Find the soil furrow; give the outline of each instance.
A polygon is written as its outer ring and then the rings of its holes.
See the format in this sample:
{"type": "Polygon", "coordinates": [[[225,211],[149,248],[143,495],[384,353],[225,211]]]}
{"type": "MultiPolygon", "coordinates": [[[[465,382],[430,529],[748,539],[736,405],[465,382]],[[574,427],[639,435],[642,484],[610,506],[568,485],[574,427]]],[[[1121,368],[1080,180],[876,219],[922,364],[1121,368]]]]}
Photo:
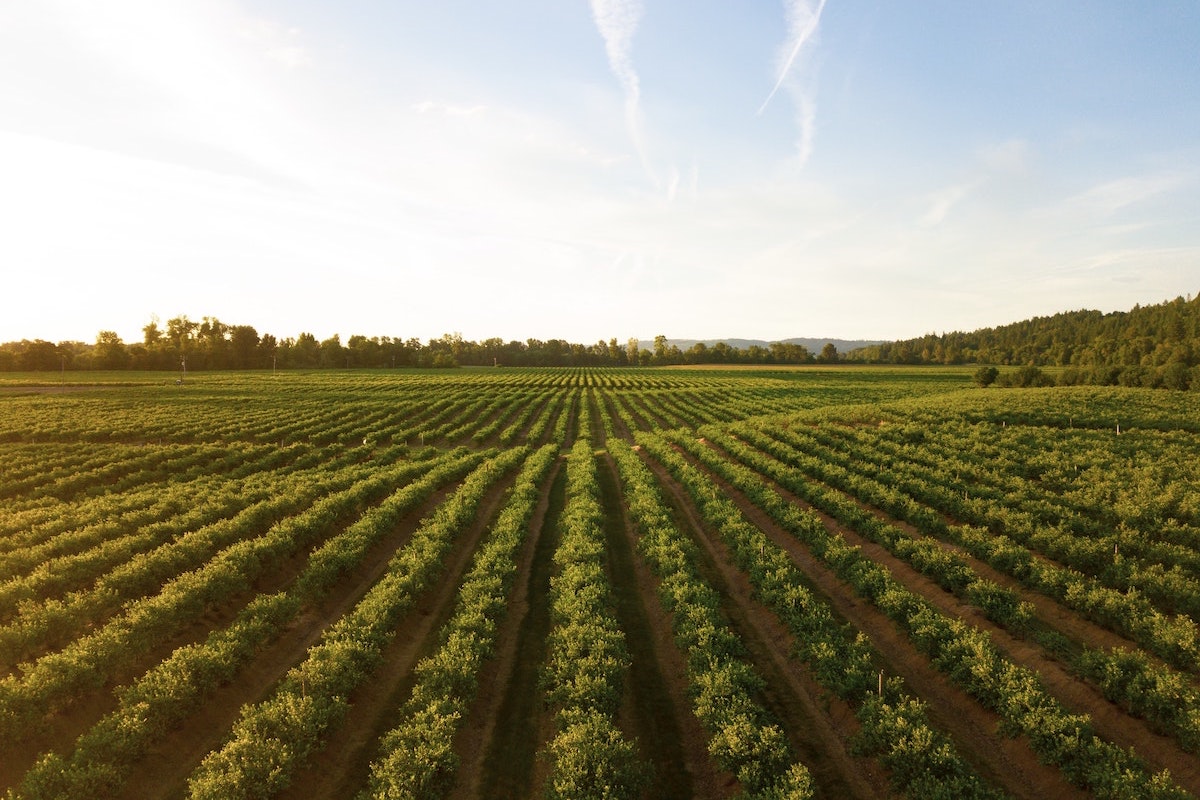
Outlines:
{"type": "MultiPolygon", "coordinates": [[[[1046,798],[1084,798],[1086,794],[1067,782],[1057,769],[1041,764],[1024,741],[1009,739],[998,734],[999,717],[981,706],[934,668],[898,627],[881,612],[857,596],[853,590],[809,552],[807,547],[778,525],[739,491],[720,478],[705,470],[727,496],[754,525],[763,530],[777,546],[781,547],[838,615],[866,634],[885,663],[885,672],[903,677],[912,692],[928,703],[928,713],[933,724],[951,736],[960,752],[986,780],[1003,788],[1015,797],[1036,800],[1046,798]]],[[[687,493],[654,462],[663,480],[668,481],[677,497],[685,498],[687,493]]],[[[706,468],[684,455],[701,470],[706,468]]]]}
{"type": "Polygon", "coordinates": [[[277,638],[272,642],[231,682],[223,686],[181,725],[161,740],[142,762],[129,785],[132,795],[144,798],[164,798],[181,796],[190,773],[208,753],[219,746],[237,718],[243,705],[264,700],[278,680],[304,658],[309,648],[318,642],[325,630],[354,606],[386,570],[390,556],[407,543],[423,518],[444,501],[456,484],[451,484],[441,489],[405,516],[389,535],[368,550],[358,567],[334,586],[318,604],[306,610],[277,638]]]}
{"type": "Polygon", "coordinates": [[[683,487],[674,480],[656,460],[646,458],[646,462],[653,471],[681,529],[698,543],[706,561],[698,566],[705,578],[718,588],[725,601],[722,608],[766,682],[764,702],[781,723],[794,749],[812,774],[821,798],[872,798],[888,794],[886,772],[872,760],[851,756],[849,742],[859,727],[850,707],[823,690],[790,655],[794,647],[793,638],[780,621],[755,599],[747,576],[736,568],[726,545],[710,534],[683,487]]]}
{"type": "Polygon", "coordinates": [[[655,592],[656,585],[642,561],[634,557],[633,528],[622,499],[619,480],[612,457],[604,453],[598,475],[605,516],[609,578],[613,589],[617,616],[631,656],[631,665],[626,683],[622,725],[636,736],[641,752],[654,768],[653,783],[645,790],[648,798],[718,798],[726,795],[719,788],[730,783],[727,775],[719,782],[707,752],[707,738],[690,708],[687,692],[686,665],[674,644],[670,622],[662,611],[655,592]]]}
{"type": "MultiPolygon", "coordinates": [[[[529,653],[529,641],[522,636],[538,626],[535,620],[526,628],[530,614],[543,614],[548,624],[548,608],[545,604],[546,593],[534,594],[537,567],[548,563],[553,550],[553,536],[548,530],[552,491],[562,471],[561,458],[544,481],[538,505],[530,522],[527,537],[520,552],[519,563],[506,613],[498,628],[494,653],[481,670],[477,696],[456,739],[455,748],[461,759],[454,786],[448,796],[452,800],[495,796],[493,790],[485,780],[485,759],[489,752],[512,742],[499,740],[502,705],[509,701],[508,689],[529,653]]],[[[540,662],[540,658],[532,663],[535,668],[540,662]]]]}
{"type": "Polygon", "coordinates": [[[549,596],[554,554],[559,538],[557,523],[565,503],[566,475],[560,464],[553,480],[543,521],[532,553],[527,578],[518,588],[514,601],[521,611],[514,641],[511,666],[507,674],[497,674],[494,728],[479,757],[482,765],[477,776],[470,768],[451,796],[470,798],[511,798],[515,800],[533,796],[544,781],[544,770],[539,770],[535,753],[553,734],[554,716],[546,712],[539,676],[546,652],[546,641],[551,625],[549,596]]]}
{"type": "Polygon", "coordinates": [[[439,644],[439,632],[453,612],[462,580],[481,541],[502,505],[516,476],[515,470],[487,492],[471,525],[459,534],[433,589],[424,593],[413,608],[398,623],[397,634],[383,651],[383,661],[370,678],[350,696],[351,706],[345,718],[327,738],[322,748],[296,775],[289,788],[278,795],[283,800],[309,800],[313,798],[350,798],[367,784],[371,759],[376,755],[377,739],[397,724],[396,713],[411,692],[414,679],[413,670],[419,660],[434,651],[439,644]]]}

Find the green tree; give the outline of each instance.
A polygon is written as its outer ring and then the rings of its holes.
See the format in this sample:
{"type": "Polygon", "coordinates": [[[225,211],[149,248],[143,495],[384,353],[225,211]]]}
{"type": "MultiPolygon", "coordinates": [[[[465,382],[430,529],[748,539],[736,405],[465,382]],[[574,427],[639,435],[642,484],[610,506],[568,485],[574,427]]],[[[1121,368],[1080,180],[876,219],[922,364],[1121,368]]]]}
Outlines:
{"type": "Polygon", "coordinates": [[[155,348],[162,342],[163,334],[159,327],[157,316],[152,316],[151,321],[142,328],[144,344],[149,348],[155,348]]]}
{"type": "Polygon", "coordinates": [[[94,363],[101,369],[115,370],[127,368],[130,359],[128,351],[120,336],[112,331],[105,330],[98,333],[94,352],[94,363]]]}
{"type": "Polygon", "coordinates": [[[341,343],[339,334],[336,334],[321,342],[319,348],[319,365],[323,368],[335,368],[347,366],[345,351],[341,343]]]}
{"type": "Polygon", "coordinates": [[[607,349],[608,361],[613,365],[620,365],[626,363],[626,353],[619,345],[616,337],[612,337],[607,344],[607,349]]]}
{"type": "Polygon", "coordinates": [[[302,368],[312,368],[318,366],[320,359],[320,345],[313,334],[302,331],[290,349],[291,360],[294,366],[302,368]]]}
{"type": "Polygon", "coordinates": [[[668,347],[668,339],[664,334],[655,335],[654,341],[653,354],[653,363],[656,365],[662,365],[668,363],[670,355],[668,347]]]}
{"type": "Polygon", "coordinates": [[[15,361],[17,370],[28,371],[38,371],[57,370],[62,368],[62,352],[60,347],[51,342],[39,339],[33,341],[23,340],[20,344],[15,361]]]}
{"type": "Polygon", "coordinates": [[[990,366],[981,366],[974,374],[974,381],[981,387],[986,387],[995,382],[999,374],[998,368],[990,366]]]}
{"type": "Polygon", "coordinates": [[[260,338],[256,329],[248,325],[235,325],[230,328],[230,335],[229,346],[231,358],[231,366],[236,369],[246,369],[258,366],[257,360],[260,338]]]}

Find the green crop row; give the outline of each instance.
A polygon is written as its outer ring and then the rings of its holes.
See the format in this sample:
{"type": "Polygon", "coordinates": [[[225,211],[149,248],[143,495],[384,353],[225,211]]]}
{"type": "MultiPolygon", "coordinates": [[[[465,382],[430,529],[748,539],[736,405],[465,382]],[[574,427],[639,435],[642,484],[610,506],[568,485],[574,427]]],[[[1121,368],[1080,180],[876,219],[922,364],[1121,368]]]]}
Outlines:
{"type": "MultiPolygon", "coordinates": [[[[876,679],[875,656],[866,637],[836,622],[828,606],[805,587],[803,577],[784,551],[744,518],[735,505],[716,490],[716,485],[660,437],[643,435],[638,442],[685,486],[707,520],[729,547],[736,565],[749,576],[756,593],[795,636],[797,653],[809,666],[816,681],[855,707],[862,728],[857,743],[862,752],[874,755],[891,770],[893,785],[910,797],[955,798],[995,798],[1003,795],[985,784],[955,751],[948,737],[930,727],[922,704],[906,692],[903,681],[897,677],[880,686],[876,679]]],[[[747,469],[743,476],[749,483],[756,480],[747,469]]]]}
{"type": "Polygon", "coordinates": [[[285,558],[329,535],[334,526],[379,499],[396,485],[428,470],[428,464],[416,464],[383,471],[317,501],[302,513],[282,519],[256,539],[238,541],[195,570],[177,576],[161,587],[160,593],[128,603],[117,616],[93,632],[75,639],[66,647],[22,667],[22,673],[0,679],[0,741],[8,741],[38,722],[45,714],[67,707],[87,690],[102,685],[119,665],[170,637],[184,625],[202,615],[208,607],[237,592],[251,588],[255,580],[285,558]]]}
{"type": "Polygon", "coordinates": [[[1040,760],[1057,766],[1067,780],[1104,798],[1183,798],[1191,796],[1172,783],[1168,773],[1148,774],[1143,763],[1128,751],[1097,736],[1087,715],[1071,715],[1041,684],[1035,673],[1002,657],[986,635],[963,620],[949,618],[894,579],[887,568],[865,557],[858,548],[850,547],[842,537],[827,530],[818,517],[785,502],[779,494],[765,485],[756,471],[725,460],[711,465],[787,529],[811,547],[812,552],[858,593],[904,629],[915,646],[929,657],[930,663],[984,706],[1001,716],[1002,729],[1011,735],[1024,734],[1040,760]]]}
{"type": "Polygon", "coordinates": [[[416,670],[417,679],[411,695],[399,714],[404,721],[382,736],[379,755],[372,761],[370,784],[363,797],[402,799],[439,799],[447,791],[458,762],[453,746],[454,735],[462,726],[467,709],[477,693],[479,668],[494,648],[497,628],[507,611],[507,599],[517,571],[517,558],[539,495],[539,488],[558,455],[558,445],[544,445],[525,462],[508,500],[462,582],[454,614],[440,632],[441,647],[432,655],[421,661],[416,670]]]}
{"type": "Polygon", "coordinates": [[[567,460],[567,502],[559,522],[560,540],[553,559],[558,572],[551,578],[551,627],[541,679],[548,702],[555,708],[556,733],[544,750],[552,765],[546,793],[550,798],[568,800],[587,798],[638,798],[647,776],[644,765],[637,759],[636,748],[614,723],[629,662],[624,636],[614,620],[610,585],[605,574],[605,543],[595,462],[589,438],[578,437],[567,460]]]}
{"type": "Polygon", "coordinates": [[[181,647],[130,686],[118,690],[119,707],[78,738],[70,756],[48,753],[27,773],[13,798],[55,798],[81,796],[116,796],[123,793],[124,782],[133,765],[157,739],[196,710],[220,686],[235,679],[240,669],[304,609],[322,597],[339,577],[360,564],[368,548],[392,530],[398,520],[428,498],[438,487],[461,477],[482,460],[482,455],[456,452],[438,460],[426,474],[409,473],[409,481],[379,505],[366,510],[358,520],[311,553],[305,568],[286,591],[255,597],[227,628],[212,632],[205,642],[181,647]]]}
{"type": "Polygon", "coordinates": [[[398,620],[442,572],[442,562],[453,545],[456,534],[472,522],[488,489],[528,453],[526,448],[505,451],[476,468],[453,495],[423,522],[406,546],[390,560],[387,571],[352,610],[332,625],[309,651],[305,660],[288,672],[269,699],[245,707],[222,748],[207,755],[188,780],[189,793],[192,798],[266,798],[289,784],[296,768],[316,749],[324,735],[341,722],[350,705],[350,695],[380,663],[383,648],[394,637],[398,620]]]}
{"type": "MultiPolygon", "coordinates": [[[[947,589],[980,608],[990,619],[1021,634],[1033,618],[1033,610],[1012,592],[980,578],[960,559],[951,555],[937,556],[940,546],[933,540],[917,540],[862,509],[856,502],[812,481],[800,479],[783,465],[803,463],[810,474],[819,471],[830,483],[937,536],[949,538],[973,553],[986,554],[992,562],[1005,540],[978,529],[949,526],[935,514],[865,476],[850,473],[798,451],[782,449],[765,436],[745,431],[742,435],[787,462],[755,461],[755,467],[810,503],[883,546],[947,589]]],[[[1093,680],[1108,697],[1147,719],[1156,729],[1176,738],[1185,748],[1194,751],[1200,748],[1200,694],[1183,677],[1167,668],[1154,666],[1143,656],[1134,661],[1123,651],[1105,652],[1086,647],[1074,658],[1052,643],[1051,657],[1066,658],[1069,667],[1093,680]]],[[[1092,594],[1107,595],[1112,591],[1100,588],[1077,574],[1027,557],[1028,574],[1041,574],[1038,586],[1052,585],[1051,575],[1079,586],[1088,583],[1092,594]]],[[[1162,636],[1165,630],[1187,631],[1192,627],[1189,620],[1176,619],[1167,627],[1150,628],[1144,636],[1152,649],[1170,653],[1169,647],[1179,636],[1162,636]]],[[[738,448],[736,440],[717,431],[708,431],[713,441],[731,453],[738,448]]],[[[1075,606],[1083,602],[1078,591],[1072,593],[1075,606]]],[[[1151,618],[1160,618],[1157,611],[1150,610],[1151,618]]]]}
{"type": "Polygon", "coordinates": [[[747,661],[741,639],[729,627],[720,611],[721,597],[697,572],[695,546],[679,532],[663,504],[650,471],[627,443],[614,439],[608,447],[617,463],[623,486],[623,494],[640,533],[638,548],[660,580],[658,593],[664,607],[671,615],[676,646],[686,655],[689,689],[695,714],[709,735],[708,749],[719,766],[735,776],[749,797],[802,799],[812,797],[812,778],[804,764],[794,760],[783,731],[757,699],[765,685],[747,661]]]}

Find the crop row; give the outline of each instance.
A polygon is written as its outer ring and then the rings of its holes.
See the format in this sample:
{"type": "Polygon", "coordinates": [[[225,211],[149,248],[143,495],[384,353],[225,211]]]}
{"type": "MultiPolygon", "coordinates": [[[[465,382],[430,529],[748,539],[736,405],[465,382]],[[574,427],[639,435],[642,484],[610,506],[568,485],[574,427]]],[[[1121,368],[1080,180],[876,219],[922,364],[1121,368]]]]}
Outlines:
{"type": "MultiPolygon", "coordinates": [[[[1013,576],[1031,588],[1048,596],[1099,624],[1130,638],[1178,668],[1193,671],[1200,671],[1200,634],[1195,623],[1185,616],[1171,617],[1156,609],[1145,596],[1135,592],[1120,592],[1077,570],[1061,567],[1036,555],[1037,543],[1056,535],[1027,525],[1010,524],[997,530],[966,525],[950,525],[939,515],[908,502],[890,503],[877,496],[875,501],[886,510],[933,533],[942,535],[999,571],[1013,576]]],[[[834,486],[872,498],[868,488],[871,479],[860,476],[853,477],[835,462],[805,454],[785,441],[775,440],[748,429],[740,432],[756,445],[834,486]]],[[[974,525],[987,525],[990,516],[976,516],[964,507],[961,519],[974,525]]],[[[935,497],[941,494],[932,483],[926,483],[918,494],[920,498],[935,497]]]]}
{"type": "Polygon", "coordinates": [[[614,723],[629,662],[624,635],[614,620],[610,587],[605,572],[605,544],[595,462],[589,437],[578,437],[567,459],[567,502],[559,522],[560,540],[553,558],[557,571],[551,580],[551,630],[542,680],[548,702],[555,708],[556,732],[543,751],[552,763],[547,793],[550,798],[581,798],[589,796],[595,786],[607,786],[607,798],[636,798],[648,776],[633,744],[614,723]]]}
{"type": "Polygon", "coordinates": [[[390,560],[386,573],[351,610],[328,629],[302,662],[287,673],[268,700],[245,707],[223,747],[207,755],[188,780],[191,798],[267,797],[290,783],[294,772],[330,730],[338,725],[350,706],[350,695],[380,663],[383,649],[395,634],[398,620],[441,573],[443,561],[459,532],[472,522],[488,489],[528,454],[525,449],[511,449],[493,457],[470,473],[458,491],[426,518],[405,547],[390,560]]]}
{"type": "MultiPolygon", "coordinates": [[[[1109,587],[1125,592],[1136,585],[1159,609],[1169,613],[1183,612],[1200,619],[1200,558],[1190,542],[1164,542],[1158,532],[1163,518],[1145,514],[1143,510],[1115,515],[1112,510],[1122,504],[1089,492],[1086,511],[1062,499],[1063,491],[1049,491],[1039,486],[1043,481],[1028,480],[1013,474],[987,475],[974,468],[967,498],[940,486],[946,469],[958,470],[960,462],[951,453],[932,451],[942,457],[938,466],[922,465],[908,458],[886,456],[868,442],[856,441],[853,448],[854,468],[862,471],[869,463],[877,466],[878,477],[952,515],[985,523],[1003,532],[1009,528],[1030,531],[1025,537],[1049,558],[1093,577],[1109,587]]],[[[803,442],[814,444],[820,458],[850,467],[845,457],[835,449],[830,436],[806,431],[803,442]]],[[[1115,484],[1120,476],[1086,473],[1083,480],[1091,484],[1115,484]]],[[[1187,483],[1183,478],[1158,475],[1153,485],[1178,488],[1187,483]]],[[[1087,460],[1094,461],[1105,452],[1099,447],[1085,451],[1087,460]]],[[[1195,453],[1177,459],[1186,462],[1195,458],[1195,453]]]]}
{"type": "MultiPolygon", "coordinates": [[[[296,473],[322,465],[322,471],[356,460],[340,458],[334,454],[294,447],[280,450],[271,449],[259,457],[236,466],[223,459],[211,463],[212,472],[191,476],[182,476],[165,486],[155,483],[114,495],[106,495],[58,505],[54,519],[26,519],[22,530],[0,539],[0,580],[26,574],[35,568],[44,569],[51,560],[74,555],[121,537],[137,533],[147,526],[170,522],[172,516],[229,504],[229,495],[245,494],[252,497],[284,480],[278,473],[296,473]]],[[[248,502],[244,498],[234,502],[243,506],[248,502]]]]}
{"type": "Polygon", "coordinates": [[[128,603],[108,623],[22,668],[22,673],[0,680],[0,742],[39,722],[43,715],[67,707],[86,690],[103,684],[118,666],[174,634],[183,625],[201,615],[212,604],[252,587],[256,579],[287,557],[329,535],[332,527],[364,508],[395,487],[429,470],[430,464],[421,463],[382,470],[348,488],[323,497],[300,514],[281,519],[260,536],[231,544],[202,566],[166,582],[157,594],[128,603]]]}
{"type": "Polygon", "coordinates": [[[608,444],[620,472],[624,498],[640,532],[638,548],[660,581],[658,593],[663,606],[672,615],[675,644],[686,656],[690,694],[694,712],[709,735],[708,749],[720,767],[734,775],[749,795],[800,798],[812,796],[812,778],[804,764],[793,760],[783,730],[756,698],[766,686],[745,657],[745,649],[738,635],[729,627],[720,609],[721,596],[699,575],[695,546],[679,532],[663,503],[651,473],[627,443],[615,439],[608,444]]]}
{"type": "MultiPolygon", "coordinates": [[[[918,538],[864,510],[855,500],[826,488],[821,482],[802,479],[779,463],[755,456],[731,437],[711,430],[712,441],[738,457],[851,529],[881,545],[950,592],[980,609],[988,618],[1019,636],[1031,634],[1046,648],[1048,655],[1064,661],[1075,672],[1092,677],[1108,697],[1150,721],[1159,730],[1173,736],[1188,750],[1200,749],[1200,695],[1182,675],[1166,667],[1152,664],[1144,655],[1118,650],[1106,652],[1070,642],[1036,617],[1035,609],[1012,592],[982,578],[960,557],[934,538],[918,538]]],[[[861,476],[836,482],[839,487],[855,493],[851,496],[897,514],[929,533],[929,518],[909,503],[896,503],[886,489],[861,476]]],[[[961,544],[989,541],[993,538],[983,531],[956,529],[957,536],[944,524],[936,532],[961,544]]],[[[794,455],[786,463],[797,463],[794,455]]],[[[762,441],[747,434],[748,439],[762,441]]]]}
{"type": "Polygon", "coordinates": [[[118,707],[79,737],[69,755],[46,753],[26,775],[16,795],[31,798],[119,794],[134,763],[160,738],[198,709],[220,686],[235,680],[239,672],[304,609],[319,601],[339,578],[360,564],[366,551],[394,528],[396,522],[426,499],[440,486],[460,477],[480,462],[481,455],[458,453],[438,461],[425,475],[416,475],[377,506],[367,509],[358,520],[327,540],[311,553],[304,569],[286,590],[257,596],[241,610],[229,626],[213,631],[204,642],[182,646],[134,683],[118,690],[118,707]]]}
{"type": "MultiPolygon", "coordinates": [[[[1167,772],[1151,775],[1133,754],[1096,736],[1088,716],[1071,714],[1044,688],[1035,673],[1008,660],[993,645],[987,635],[965,621],[947,617],[895,579],[887,568],[865,557],[838,534],[828,531],[817,516],[785,502],[774,490],[764,485],[758,473],[728,461],[714,459],[706,462],[811,548],[812,552],[862,596],[904,629],[915,646],[929,657],[930,663],[984,706],[998,714],[1007,733],[1025,735],[1040,760],[1058,766],[1066,779],[1103,797],[1176,798],[1189,796],[1172,783],[1167,772]]],[[[688,450],[698,457],[702,456],[701,446],[696,444],[688,450]]]]}
{"type": "Polygon", "coordinates": [[[271,492],[228,517],[194,529],[171,530],[159,546],[144,553],[140,535],[115,540],[110,548],[103,544],[100,563],[83,555],[68,559],[67,566],[78,562],[91,583],[60,598],[42,598],[22,604],[15,619],[0,628],[0,663],[12,663],[41,647],[52,646],[75,637],[84,626],[97,624],[121,604],[150,592],[180,573],[192,570],[229,545],[249,539],[272,524],[299,511],[330,492],[339,491],[362,479],[369,469],[359,464],[314,474],[294,472],[276,481],[271,492]],[[89,567],[112,567],[99,576],[87,574],[89,567]]]}
{"type": "Polygon", "coordinates": [[[759,529],[748,522],[734,504],[717,491],[717,486],[660,437],[641,435],[638,442],[685,486],[702,514],[727,545],[737,566],[748,575],[759,598],[775,613],[795,637],[798,656],[807,663],[816,682],[853,706],[862,727],[858,740],[862,752],[876,755],[891,771],[894,785],[911,796],[996,798],[999,794],[985,784],[955,750],[948,737],[929,726],[923,705],[906,690],[903,680],[895,677],[883,684],[876,682],[876,657],[866,637],[837,622],[827,605],[806,588],[804,578],[787,555],[759,529]]]}
{"type": "Polygon", "coordinates": [[[439,633],[440,648],[417,665],[415,687],[399,714],[402,721],[381,738],[380,751],[370,765],[371,779],[364,796],[394,800],[442,797],[447,790],[459,762],[453,746],[454,736],[464,723],[467,709],[477,693],[480,664],[493,652],[498,625],[506,613],[508,595],[517,573],[516,556],[524,540],[542,483],[558,455],[558,445],[550,444],[539,449],[526,460],[505,506],[463,580],[453,615],[439,633]]]}

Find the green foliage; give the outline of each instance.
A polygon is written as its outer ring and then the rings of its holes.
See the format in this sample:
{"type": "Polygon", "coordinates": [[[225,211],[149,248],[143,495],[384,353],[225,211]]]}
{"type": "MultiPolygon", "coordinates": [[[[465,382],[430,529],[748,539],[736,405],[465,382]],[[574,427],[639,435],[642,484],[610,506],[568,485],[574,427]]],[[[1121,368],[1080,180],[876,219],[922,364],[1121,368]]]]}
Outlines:
{"type": "Polygon", "coordinates": [[[999,371],[995,366],[985,365],[976,370],[974,374],[974,381],[981,387],[986,387],[995,382],[999,375],[999,371]]]}
{"type": "MultiPolygon", "coordinates": [[[[620,468],[622,494],[687,668],[688,698],[707,736],[714,763],[755,797],[806,797],[812,781],[762,700],[763,680],[721,611],[722,597],[699,577],[695,544],[678,531],[643,460],[660,460],[691,493],[691,504],[795,642],[795,665],[857,712],[864,732],[858,746],[887,766],[899,792],[914,796],[989,796],[900,682],[889,678],[880,697],[878,660],[867,637],[834,617],[791,559],[730,503],[710,473],[733,485],[899,628],[941,670],[1077,785],[1100,797],[1179,797],[1171,780],[1096,734],[1088,717],[1068,712],[1031,671],[1005,658],[971,622],[939,613],[776,485],[880,546],[1071,670],[1184,750],[1200,752],[1200,707],[1193,673],[1200,669],[1200,446],[1191,396],[1122,387],[1055,387],[1006,392],[968,390],[972,368],[884,372],[843,367],[824,371],[724,372],[582,368],[288,376],[189,374],[185,391],[158,375],[93,375],[105,389],[21,395],[29,376],[7,378],[0,448],[0,647],[11,673],[0,680],[0,747],[22,736],[41,744],[43,720],[71,710],[122,675],[142,675],[115,691],[115,706],[71,745],[42,755],[12,791],[28,797],[120,796],[144,755],[227,684],[362,560],[403,515],[496,452],[470,454],[453,446],[503,444],[515,469],[519,443],[554,440],[530,459],[473,563],[437,647],[419,665],[371,769],[379,796],[438,796],[452,783],[458,758],[452,746],[495,640],[533,490],[524,472],[552,464],[572,432],[601,432],[620,468]],[[1067,639],[1024,598],[1036,594],[1127,638],[1129,649],[1099,650],[1067,639]],[[218,611],[232,620],[152,666],[138,660],[218,611]],[[254,587],[286,563],[300,573],[273,593],[254,596],[254,587]],[[981,561],[1004,575],[989,581],[976,571],[981,561]],[[620,440],[637,436],[641,453],[620,440]]],[[[446,545],[480,510],[455,500],[425,520],[427,529],[372,595],[339,622],[265,700],[247,707],[222,749],[192,777],[197,795],[259,796],[276,792],[344,717],[353,688],[370,680],[385,641],[403,622],[413,594],[437,581],[446,545]]],[[[554,580],[554,660],[541,673],[558,723],[546,763],[563,760],[562,793],[595,789],[602,773],[644,788],[645,772],[613,721],[629,662],[605,575],[592,442],[570,457],[572,488],[554,580]],[[598,746],[585,748],[580,731],[591,731],[598,746]]],[[[156,342],[215,343],[221,327],[212,322],[168,326],[156,342]]],[[[1158,366],[1130,363],[1113,380],[1154,379],[1158,366]]],[[[351,358],[368,344],[352,338],[336,354],[351,358]]],[[[1169,361],[1179,384],[1191,373],[1169,361]]],[[[1071,369],[1034,365],[1045,376],[1071,369]]]]}

